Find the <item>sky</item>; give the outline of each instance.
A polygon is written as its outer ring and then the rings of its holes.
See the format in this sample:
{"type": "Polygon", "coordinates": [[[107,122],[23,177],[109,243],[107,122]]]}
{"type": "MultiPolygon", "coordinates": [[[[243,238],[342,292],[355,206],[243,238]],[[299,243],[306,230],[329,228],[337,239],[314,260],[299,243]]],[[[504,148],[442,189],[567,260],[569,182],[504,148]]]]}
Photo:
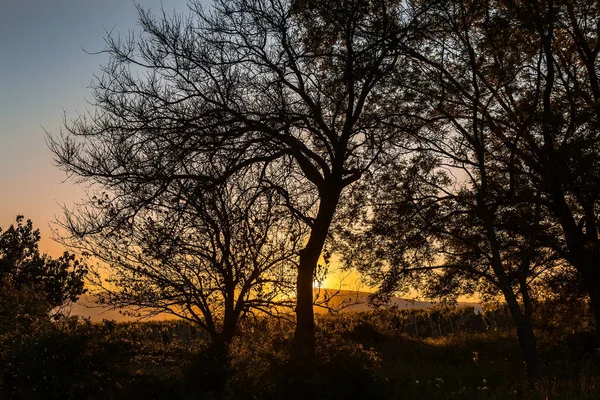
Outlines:
{"type": "MultiPolygon", "coordinates": [[[[93,55],[85,53],[103,51],[106,31],[121,32],[138,29],[136,4],[131,0],[0,0],[0,227],[7,228],[19,213],[30,219],[41,231],[40,251],[56,256],[62,252],[62,247],[51,239],[49,224],[61,215],[62,205],[71,206],[84,195],[82,188],[66,180],[66,175],[55,166],[45,141],[45,130],[55,135],[60,132],[64,115],[69,119],[89,107],[87,100],[92,100],[90,86],[94,73],[99,74],[100,68],[108,59],[105,54],[93,55]]],[[[168,12],[187,10],[187,0],[138,0],[139,5],[159,11],[161,6],[168,12]]]]}
{"type": "MultiPolygon", "coordinates": [[[[107,31],[126,33],[138,29],[136,4],[158,11],[163,8],[168,12],[188,12],[187,0],[33,0],[0,0],[0,131],[0,227],[6,229],[20,214],[31,220],[41,232],[40,251],[56,257],[66,249],[52,239],[53,223],[62,216],[63,207],[72,208],[85,194],[83,188],[68,180],[66,175],[53,164],[52,155],[46,144],[46,133],[59,135],[65,115],[68,121],[91,106],[87,102],[92,100],[90,85],[95,74],[100,74],[100,67],[108,61],[107,54],[89,54],[104,50],[107,31]]],[[[356,286],[357,276],[331,271],[326,282],[329,286],[333,282],[346,288],[356,286]]]]}

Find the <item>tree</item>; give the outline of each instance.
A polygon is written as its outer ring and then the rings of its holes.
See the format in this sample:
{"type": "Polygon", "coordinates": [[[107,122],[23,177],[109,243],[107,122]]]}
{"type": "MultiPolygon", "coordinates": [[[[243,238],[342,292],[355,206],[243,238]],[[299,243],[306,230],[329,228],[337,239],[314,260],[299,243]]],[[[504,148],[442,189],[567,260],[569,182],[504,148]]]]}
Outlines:
{"type": "Polygon", "coordinates": [[[382,194],[374,199],[366,243],[349,255],[351,264],[363,266],[386,293],[404,285],[425,286],[432,295],[454,297],[462,293],[502,294],[515,322],[518,337],[532,382],[543,375],[538,360],[533,325],[533,300],[531,294],[531,282],[556,263],[558,241],[555,237],[558,226],[546,204],[547,194],[537,169],[524,154],[528,136],[536,143],[535,133],[528,124],[531,119],[507,114],[505,104],[526,110],[538,108],[534,102],[536,67],[522,68],[524,64],[534,63],[539,55],[539,47],[522,43],[521,21],[512,14],[516,11],[502,2],[477,2],[460,0],[443,2],[431,8],[431,19],[435,28],[423,36],[420,44],[404,51],[412,57],[413,78],[406,91],[406,105],[414,117],[413,150],[415,156],[411,164],[390,166],[391,173],[383,177],[382,194]]]}
{"type": "Polygon", "coordinates": [[[107,194],[95,199],[95,203],[76,213],[69,213],[64,224],[75,235],[68,243],[89,252],[103,261],[107,268],[95,271],[93,282],[102,290],[98,294],[102,303],[115,307],[133,307],[136,315],[147,316],[163,313],[169,313],[197,325],[209,334],[215,347],[226,347],[233,338],[239,322],[250,313],[284,314],[289,306],[293,285],[292,273],[295,269],[302,228],[278,202],[278,197],[274,190],[256,185],[255,178],[247,173],[230,178],[227,183],[213,187],[211,191],[198,191],[196,185],[185,182],[166,192],[130,219],[113,224],[109,220],[119,212],[117,202],[107,194]]]}
{"type": "Polygon", "coordinates": [[[264,181],[282,195],[290,211],[309,226],[304,249],[300,251],[296,282],[296,347],[310,356],[314,347],[313,279],[322,249],[345,188],[354,183],[401,138],[403,131],[391,122],[400,118],[394,110],[398,89],[391,81],[398,73],[400,55],[397,42],[413,40],[411,34],[421,12],[419,3],[388,0],[373,2],[342,0],[325,1],[216,0],[208,13],[202,10],[199,2],[192,2],[190,18],[162,15],[158,18],[140,8],[141,35],[107,38],[107,51],[110,61],[94,84],[95,112],[66,125],[66,135],[49,139],[58,165],[71,174],[115,194],[111,199],[118,199],[121,220],[135,216],[162,193],[182,184],[193,183],[208,190],[211,183],[222,181],[251,165],[264,165],[267,172],[264,181]]]}
{"type": "MultiPolygon", "coordinates": [[[[444,2],[431,13],[434,28],[417,47],[405,51],[415,59],[415,78],[410,92],[416,101],[403,103],[413,107],[416,124],[426,128],[417,130],[415,150],[435,154],[431,171],[441,168],[450,176],[460,170],[465,171],[458,180],[472,183],[461,196],[473,204],[470,211],[455,205],[447,208],[447,215],[468,211],[471,219],[462,221],[461,235],[471,236],[471,245],[478,242],[482,232],[489,249],[497,253],[489,259],[495,274],[499,279],[507,265],[506,253],[515,242],[534,267],[539,255],[548,267],[558,260],[563,271],[571,266],[578,271],[577,281],[583,284],[589,295],[595,313],[596,325],[600,326],[597,254],[600,245],[598,233],[599,166],[598,129],[598,55],[600,51],[597,27],[598,6],[594,1],[538,1],[474,2],[461,0],[444,2]],[[484,230],[479,232],[473,224],[473,215],[484,230]]],[[[426,191],[417,192],[430,211],[416,216],[426,222],[441,216],[430,210],[444,209],[443,199],[457,199],[458,191],[448,189],[443,179],[431,172],[426,191]]],[[[505,283],[503,291],[519,328],[519,311],[505,283]]],[[[525,325],[530,325],[524,291],[520,295],[525,325]]],[[[523,276],[537,276],[536,268],[523,268],[523,276]]],[[[430,237],[416,233],[415,238],[426,242],[430,237]]],[[[410,211],[414,205],[404,201],[405,211],[410,211]]]]}
{"type": "Polygon", "coordinates": [[[16,219],[16,225],[12,225],[3,232],[0,227],[0,285],[3,294],[17,293],[21,291],[39,292],[47,304],[48,311],[53,310],[57,314],[65,307],[78,299],[80,295],[86,292],[84,281],[88,268],[84,261],[71,253],[65,252],[61,257],[54,259],[47,255],[39,252],[38,243],[41,238],[39,230],[33,228],[33,224],[30,219],[24,224],[24,217],[20,215],[16,219]]]}
{"type": "Polygon", "coordinates": [[[446,167],[447,159],[438,158],[435,163],[418,160],[412,168],[401,168],[413,172],[403,175],[395,171],[380,177],[381,188],[372,199],[368,212],[358,222],[359,228],[343,230],[339,238],[343,242],[344,264],[361,272],[371,286],[378,289],[373,299],[377,303],[384,303],[391,294],[406,293],[413,289],[426,298],[455,301],[461,295],[478,295],[481,299],[496,300],[500,297],[505,301],[514,320],[530,379],[533,383],[542,376],[533,328],[536,282],[557,264],[557,255],[543,244],[543,238],[553,231],[540,212],[540,207],[531,207],[531,193],[528,188],[518,187],[515,194],[510,197],[507,186],[498,186],[496,179],[487,179],[491,186],[485,197],[486,209],[490,210],[489,225],[485,225],[479,201],[481,182],[477,179],[461,181],[451,178],[450,171],[459,176],[459,167],[446,167]]]}
{"type": "MultiPolygon", "coordinates": [[[[454,70],[446,68],[439,60],[423,60],[447,81],[446,87],[452,87],[462,93],[464,98],[480,115],[479,126],[486,126],[497,144],[504,147],[508,158],[504,165],[511,180],[526,178],[536,189],[544,216],[552,221],[554,237],[547,236],[545,244],[577,270],[592,303],[597,326],[600,326],[600,289],[597,261],[600,244],[598,212],[600,189],[598,169],[600,158],[598,123],[600,115],[598,111],[598,55],[597,6],[594,2],[565,0],[561,1],[516,1],[489,3],[487,13],[480,18],[481,35],[464,33],[463,44],[471,48],[470,55],[456,61],[454,52],[446,52],[446,59],[461,64],[463,69],[454,70]],[[472,83],[460,79],[467,69],[475,70],[479,88],[472,83]]],[[[455,3],[464,20],[473,14],[473,8],[466,2],[455,3]]]]}
{"type": "Polygon", "coordinates": [[[594,314],[597,335],[600,335],[600,269],[598,263],[600,247],[598,208],[600,201],[600,183],[598,179],[600,160],[600,137],[598,127],[600,120],[600,97],[598,56],[600,51],[597,23],[598,19],[598,6],[594,1],[561,1],[515,2],[510,5],[516,15],[525,10],[531,17],[527,21],[519,20],[526,39],[538,45],[539,57],[521,66],[536,72],[530,80],[532,86],[535,81],[536,91],[528,95],[528,102],[536,107],[522,107],[517,104],[503,107],[518,121],[522,121],[523,143],[520,156],[533,170],[544,192],[543,202],[560,227],[560,239],[553,248],[578,271],[578,279],[589,296],[594,314]]]}

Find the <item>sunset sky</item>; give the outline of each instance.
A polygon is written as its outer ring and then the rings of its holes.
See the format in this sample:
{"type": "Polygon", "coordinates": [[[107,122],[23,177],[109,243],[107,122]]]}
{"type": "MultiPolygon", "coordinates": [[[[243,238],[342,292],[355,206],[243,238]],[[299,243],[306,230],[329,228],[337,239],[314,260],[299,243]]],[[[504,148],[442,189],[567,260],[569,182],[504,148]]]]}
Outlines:
{"type": "MultiPolygon", "coordinates": [[[[68,118],[75,116],[77,111],[84,111],[91,96],[89,88],[94,73],[99,73],[99,66],[107,61],[107,56],[85,54],[103,50],[105,31],[111,30],[125,33],[131,29],[138,30],[136,4],[130,0],[3,0],[0,14],[0,226],[6,228],[19,213],[31,219],[42,232],[41,251],[55,255],[63,249],[51,240],[48,224],[61,214],[61,205],[71,205],[81,197],[82,189],[64,181],[66,176],[52,165],[52,157],[45,143],[45,130],[54,134],[59,133],[64,112],[68,118]]],[[[167,12],[186,10],[187,0],[140,0],[138,4],[158,10],[162,5],[167,12]]]]}
{"type": "MultiPolygon", "coordinates": [[[[69,119],[90,107],[85,100],[92,101],[90,87],[94,74],[100,74],[99,67],[109,59],[105,54],[87,54],[104,50],[106,31],[126,33],[130,30],[138,30],[136,3],[156,11],[162,7],[168,12],[187,12],[187,0],[145,0],[137,2],[129,0],[5,0],[0,16],[0,136],[0,227],[7,228],[19,213],[31,219],[42,234],[40,250],[56,257],[65,249],[51,239],[51,223],[62,215],[62,206],[72,207],[84,194],[83,188],[68,180],[65,174],[53,165],[52,155],[45,142],[45,131],[55,135],[60,132],[64,115],[69,119]]],[[[357,276],[339,272],[330,274],[325,284],[337,287],[341,280],[344,287],[356,287],[357,276]]]]}

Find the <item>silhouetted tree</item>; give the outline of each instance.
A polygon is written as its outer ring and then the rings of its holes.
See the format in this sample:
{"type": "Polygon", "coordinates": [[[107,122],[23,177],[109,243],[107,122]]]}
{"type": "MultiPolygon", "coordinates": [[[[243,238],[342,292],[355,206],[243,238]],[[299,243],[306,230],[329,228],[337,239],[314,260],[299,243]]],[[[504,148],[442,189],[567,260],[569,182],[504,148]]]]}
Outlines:
{"type": "MultiPolygon", "coordinates": [[[[549,1],[472,2],[466,1],[449,1],[435,17],[444,26],[448,14],[456,15],[446,25],[451,35],[435,33],[431,35],[430,47],[439,50],[425,53],[417,49],[413,54],[434,81],[438,75],[439,88],[415,88],[435,109],[441,121],[450,119],[452,128],[461,132],[460,141],[430,139],[428,146],[434,146],[437,153],[450,154],[455,162],[465,156],[455,151],[456,143],[473,148],[476,164],[466,158],[462,164],[474,169],[474,187],[481,197],[478,202],[485,205],[485,191],[494,194],[494,181],[505,189],[497,192],[509,207],[527,211],[525,215],[535,215],[541,226],[522,224],[522,210],[509,219],[513,235],[522,236],[525,241],[520,247],[532,253],[538,245],[549,254],[548,267],[559,257],[562,272],[570,265],[580,273],[577,280],[589,294],[598,328],[600,324],[598,259],[600,246],[598,211],[600,188],[599,112],[598,56],[600,49],[598,34],[598,6],[596,2],[567,0],[549,1]],[[474,131],[482,134],[468,135],[464,128],[469,119],[474,131]]],[[[504,213],[492,199],[484,209],[477,208],[478,215],[484,218],[486,213],[492,217],[487,226],[491,228],[494,217],[504,213]]],[[[503,230],[504,223],[495,226],[503,230]]]]}
{"type": "Polygon", "coordinates": [[[61,257],[54,259],[45,254],[40,254],[38,244],[41,238],[39,230],[34,228],[31,219],[24,223],[24,216],[17,216],[16,222],[3,232],[0,227],[0,286],[3,294],[14,294],[22,291],[39,292],[39,297],[45,301],[48,307],[48,312],[52,310],[58,315],[62,308],[77,300],[81,294],[85,293],[84,279],[88,270],[86,263],[71,253],[65,252],[61,257]]]}
{"type": "MultiPolygon", "coordinates": [[[[431,161],[400,170],[414,172],[409,174],[391,173],[381,176],[379,195],[373,197],[371,205],[359,223],[360,229],[342,232],[344,260],[346,266],[355,268],[364,274],[369,284],[379,290],[372,301],[384,303],[390,295],[417,289],[422,296],[453,301],[459,296],[477,294],[480,298],[496,300],[499,296],[506,301],[517,328],[517,332],[531,379],[536,381],[541,375],[533,329],[534,305],[532,285],[557,263],[555,253],[543,245],[540,239],[550,228],[541,217],[540,208],[531,207],[530,194],[521,188],[517,196],[509,196],[507,187],[499,186],[495,179],[488,179],[489,189],[485,196],[486,204],[493,212],[487,226],[481,215],[481,207],[477,200],[481,183],[478,179],[457,180],[451,177],[450,171],[459,176],[461,167],[446,168],[447,159],[438,159],[434,165],[431,161]]],[[[477,175],[472,169],[466,169],[473,176],[477,175]]],[[[423,160],[415,160],[416,165],[423,160]]]]}
{"type": "MultiPolygon", "coordinates": [[[[533,307],[530,288],[531,281],[555,264],[558,255],[556,233],[561,233],[547,203],[548,196],[537,167],[526,155],[529,142],[538,143],[532,120],[546,121],[548,117],[539,115],[535,96],[540,94],[536,79],[540,77],[540,45],[522,39],[529,21],[517,16],[517,9],[505,2],[479,2],[464,0],[451,0],[431,8],[432,29],[424,35],[419,45],[406,50],[413,60],[413,77],[404,104],[412,110],[415,122],[413,151],[417,154],[411,165],[399,165],[399,170],[381,178],[393,182],[384,182],[382,196],[376,197],[373,204],[373,227],[365,245],[364,260],[368,263],[380,257],[385,261],[374,262],[373,276],[384,292],[397,289],[399,282],[417,285],[428,284],[432,294],[455,296],[461,293],[502,293],[517,327],[517,332],[532,381],[541,377],[532,322],[533,307]],[[422,271],[432,271],[425,280],[422,271]]],[[[350,262],[360,261],[360,256],[350,262]]]]}
{"type": "Polygon", "coordinates": [[[106,267],[95,271],[93,282],[102,290],[98,294],[102,303],[115,307],[133,308],[135,315],[144,316],[168,313],[192,322],[207,332],[215,345],[227,345],[232,339],[239,323],[248,313],[282,314],[289,311],[294,286],[293,273],[296,269],[298,244],[303,237],[303,226],[290,216],[286,208],[279,203],[275,190],[256,185],[256,178],[247,174],[232,176],[227,183],[213,187],[211,191],[198,191],[196,186],[188,181],[175,185],[126,221],[119,219],[116,225],[110,221],[118,211],[118,202],[106,195],[99,197],[78,212],[68,214],[64,226],[76,236],[66,240],[68,244],[79,247],[106,262],[106,267]]]}
{"type": "Polygon", "coordinates": [[[506,113],[519,122],[519,128],[523,133],[518,155],[530,166],[543,191],[542,201],[560,227],[559,241],[554,245],[555,250],[577,270],[579,275],[577,279],[589,296],[595,316],[597,334],[600,335],[600,244],[598,210],[600,202],[600,129],[600,96],[598,55],[600,51],[600,40],[598,36],[598,6],[597,2],[564,0],[558,1],[515,2],[511,4],[512,12],[518,17],[524,39],[537,45],[538,57],[520,63],[519,68],[532,70],[529,82],[530,90],[523,102],[503,105],[506,113]],[[525,13],[530,16],[526,19],[520,16],[525,13]]]}
{"type": "MultiPolygon", "coordinates": [[[[442,89],[430,97],[435,102],[449,90],[458,92],[463,100],[478,117],[478,125],[488,130],[489,143],[504,156],[503,167],[506,172],[511,193],[519,181],[528,181],[536,193],[535,197],[541,213],[553,228],[551,235],[543,235],[544,244],[576,269],[593,305],[597,326],[600,326],[600,297],[597,259],[600,246],[598,211],[600,188],[598,165],[600,165],[598,95],[598,54],[600,50],[597,27],[598,6],[595,2],[566,0],[562,1],[525,1],[487,2],[479,5],[450,1],[445,9],[456,10],[459,16],[458,23],[452,24],[454,30],[462,30],[461,46],[467,50],[457,53],[450,48],[435,58],[415,52],[415,56],[439,74],[442,89]],[[479,11],[485,7],[469,32],[460,26],[479,11]],[[472,81],[463,79],[466,71],[474,71],[472,81]]],[[[461,119],[465,114],[447,108],[443,111],[461,119]]],[[[440,38],[437,47],[444,48],[449,43],[440,38]]]]}
{"type": "Polygon", "coordinates": [[[107,50],[110,60],[94,84],[95,111],[66,126],[67,135],[49,140],[58,164],[68,173],[111,193],[111,201],[118,199],[120,220],[134,217],[163,193],[182,185],[195,184],[200,191],[210,183],[227,179],[230,175],[256,164],[267,166],[264,182],[278,191],[292,213],[305,222],[309,229],[297,268],[296,347],[311,353],[314,345],[313,278],[321,252],[344,189],[356,181],[397,142],[402,131],[395,107],[397,100],[399,69],[399,42],[412,40],[411,33],[421,11],[419,3],[389,0],[373,2],[346,0],[318,1],[216,0],[208,12],[202,10],[199,1],[191,1],[191,17],[161,15],[155,18],[149,11],[139,9],[142,34],[107,38],[107,50]]]}

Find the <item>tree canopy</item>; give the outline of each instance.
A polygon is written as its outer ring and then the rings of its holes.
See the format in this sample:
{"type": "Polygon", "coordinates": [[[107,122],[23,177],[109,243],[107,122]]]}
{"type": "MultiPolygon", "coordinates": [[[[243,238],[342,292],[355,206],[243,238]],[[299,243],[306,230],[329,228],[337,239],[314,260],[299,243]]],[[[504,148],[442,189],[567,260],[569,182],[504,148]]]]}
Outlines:
{"type": "Polygon", "coordinates": [[[67,244],[92,253],[106,265],[94,271],[91,281],[102,303],[115,308],[124,308],[135,315],[145,317],[161,313],[168,313],[196,324],[207,332],[215,343],[230,343],[240,321],[249,315],[257,313],[283,315],[291,310],[294,283],[293,278],[304,227],[287,213],[287,209],[281,204],[275,191],[256,184],[256,177],[247,172],[231,178],[227,183],[213,187],[211,191],[197,191],[194,185],[181,185],[168,202],[164,196],[160,203],[149,204],[132,219],[108,228],[96,215],[112,215],[115,205],[108,195],[97,198],[93,209],[88,205],[84,212],[69,214],[64,226],[71,232],[96,230],[94,234],[87,233],[82,240],[75,235],[67,244]]]}
{"type": "Polygon", "coordinates": [[[77,178],[95,184],[98,190],[112,193],[111,200],[118,211],[104,222],[114,225],[135,217],[149,204],[162,200],[163,193],[172,192],[179,186],[195,185],[198,190],[210,190],[210,186],[254,165],[264,167],[263,184],[275,188],[290,211],[310,228],[297,267],[297,338],[311,348],[314,324],[312,290],[315,270],[344,189],[361,178],[377,160],[389,156],[390,145],[401,140],[403,131],[395,107],[401,70],[399,43],[410,41],[421,10],[418,4],[396,1],[369,2],[355,1],[281,1],[217,0],[208,11],[192,0],[190,16],[158,14],[139,8],[142,33],[108,37],[106,53],[111,57],[93,86],[94,110],[66,126],[66,134],[49,138],[59,166],[77,178]]]}
{"type": "Polygon", "coordinates": [[[0,227],[0,284],[4,293],[14,290],[26,289],[40,292],[40,297],[47,302],[50,309],[59,309],[78,299],[80,295],[86,292],[84,280],[88,270],[87,264],[72,253],[66,252],[60,257],[55,259],[45,254],[40,254],[38,244],[41,238],[39,230],[34,228],[31,220],[24,221],[24,217],[20,215],[16,219],[16,224],[11,224],[4,232],[0,227]]]}
{"type": "Polygon", "coordinates": [[[65,124],[65,131],[48,139],[58,165],[76,179],[91,184],[93,195],[66,216],[67,240],[86,244],[89,251],[108,260],[117,273],[114,282],[123,289],[112,301],[173,310],[172,306],[189,306],[185,315],[208,327],[212,315],[206,303],[214,290],[224,310],[256,305],[258,300],[235,293],[253,293],[271,273],[273,259],[295,269],[297,348],[310,355],[314,348],[313,281],[326,241],[331,238],[331,225],[342,225],[346,264],[361,269],[383,296],[416,286],[440,298],[469,293],[503,297],[510,310],[532,379],[541,377],[532,322],[536,282],[547,277],[576,277],[591,300],[600,327],[599,141],[598,8],[594,1],[577,0],[496,1],[452,0],[398,1],[330,0],[326,1],[216,0],[208,10],[192,0],[189,15],[155,14],[139,6],[141,32],[107,37],[108,61],[93,84],[93,110],[65,124]],[[190,302],[189,295],[201,291],[200,299],[190,302]],[[282,239],[280,248],[267,243],[282,239]]]}
{"type": "Polygon", "coordinates": [[[371,224],[363,244],[347,255],[350,264],[361,264],[384,293],[415,286],[426,287],[434,295],[455,297],[461,293],[500,294],[511,310],[531,375],[540,377],[531,320],[533,311],[532,285],[540,277],[570,275],[549,273],[552,267],[575,268],[583,279],[591,300],[595,304],[598,267],[595,254],[599,226],[596,165],[600,159],[598,148],[598,122],[592,102],[598,65],[597,7],[590,2],[556,1],[490,1],[430,1],[431,30],[423,34],[418,45],[406,49],[412,60],[413,76],[406,88],[405,106],[417,129],[411,131],[411,161],[392,164],[373,182],[383,188],[371,201],[372,212],[365,215],[371,224]]]}

